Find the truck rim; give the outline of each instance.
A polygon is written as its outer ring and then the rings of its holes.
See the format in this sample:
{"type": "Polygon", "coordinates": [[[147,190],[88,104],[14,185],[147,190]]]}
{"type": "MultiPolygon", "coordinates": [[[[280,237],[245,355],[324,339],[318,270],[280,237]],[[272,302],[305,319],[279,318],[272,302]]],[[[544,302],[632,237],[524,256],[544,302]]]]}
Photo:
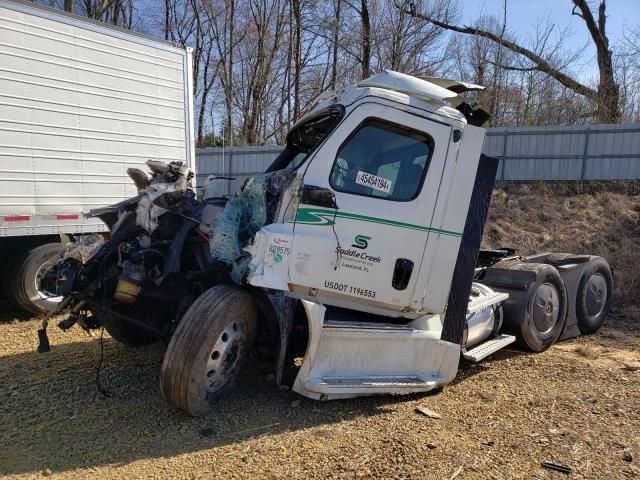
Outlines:
{"type": "Polygon", "coordinates": [[[538,288],[534,296],[533,309],[533,321],[536,328],[540,333],[545,334],[550,332],[554,327],[557,321],[559,313],[559,296],[555,287],[549,283],[543,283],[538,288]]]}
{"type": "Polygon", "coordinates": [[[607,283],[604,277],[601,274],[597,273],[591,276],[588,281],[586,286],[585,299],[586,309],[589,316],[592,319],[597,317],[604,311],[608,293],[607,283]]]}
{"type": "Polygon", "coordinates": [[[219,336],[216,341],[208,356],[205,375],[205,383],[207,392],[215,392],[220,389],[225,385],[230,372],[232,372],[239,359],[243,340],[243,334],[241,324],[235,321],[228,324],[219,336]]]}
{"type": "Polygon", "coordinates": [[[35,290],[41,300],[53,303],[59,303],[63,297],[57,295],[55,281],[56,280],[52,275],[52,271],[56,261],[49,260],[39,266],[34,279],[34,284],[35,290]]]}

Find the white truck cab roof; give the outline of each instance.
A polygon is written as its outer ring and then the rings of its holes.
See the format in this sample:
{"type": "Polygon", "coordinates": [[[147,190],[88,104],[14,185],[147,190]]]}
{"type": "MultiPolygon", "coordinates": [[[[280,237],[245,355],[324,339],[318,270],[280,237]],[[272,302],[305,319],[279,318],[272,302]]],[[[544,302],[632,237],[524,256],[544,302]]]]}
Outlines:
{"type": "Polygon", "coordinates": [[[469,83],[442,78],[432,77],[419,78],[389,70],[385,70],[339,92],[331,91],[320,95],[306,113],[314,113],[336,103],[347,106],[366,96],[385,98],[394,102],[411,106],[456,120],[480,126],[488,119],[488,115],[474,102],[470,102],[459,94],[466,92],[484,90],[485,87],[469,83]]]}

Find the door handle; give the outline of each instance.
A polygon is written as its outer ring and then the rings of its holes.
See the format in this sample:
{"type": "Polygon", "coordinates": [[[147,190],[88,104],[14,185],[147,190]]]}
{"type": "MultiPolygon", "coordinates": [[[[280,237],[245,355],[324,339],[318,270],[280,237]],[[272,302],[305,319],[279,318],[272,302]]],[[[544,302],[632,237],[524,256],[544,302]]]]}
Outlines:
{"type": "Polygon", "coordinates": [[[414,265],[413,261],[405,258],[398,258],[396,261],[392,281],[392,287],[397,290],[405,290],[409,283],[413,269],[414,265]]]}

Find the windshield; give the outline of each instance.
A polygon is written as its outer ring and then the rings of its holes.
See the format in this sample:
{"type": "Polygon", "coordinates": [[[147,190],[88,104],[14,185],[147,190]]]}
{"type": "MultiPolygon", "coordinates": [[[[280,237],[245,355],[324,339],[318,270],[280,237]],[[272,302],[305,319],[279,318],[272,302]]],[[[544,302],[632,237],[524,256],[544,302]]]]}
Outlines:
{"type": "Polygon", "coordinates": [[[332,106],[325,110],[316,114],[296,125],[290,131],[287,136],[287,144],[285,148],[269,167],[265,172],[272,172],[278,170],[290,168],[298,168],[306,159],[309,155],[327,136],[337,125],[343,114],[343,108],[340,106],[332,106]]]}

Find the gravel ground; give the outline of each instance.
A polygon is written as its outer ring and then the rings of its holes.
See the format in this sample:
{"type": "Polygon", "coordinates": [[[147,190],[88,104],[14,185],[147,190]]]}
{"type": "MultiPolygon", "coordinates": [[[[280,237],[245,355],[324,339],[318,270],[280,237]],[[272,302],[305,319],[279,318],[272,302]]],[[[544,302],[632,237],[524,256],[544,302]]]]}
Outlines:
{"type": "Polygon", "coordinates": [[[570,478],[640,478],[640,372],[625,370],[622,361],[640,361],[640,313],[614,314],[599,334],[559,344],[543,354],[534,355],[516,351],[502,351],[478,365],[463,364],[455,382],[437,394],[376,397],[319,403],[276,388],[268,364],[249,363],[232,393],[220,402],[216,412],[205,419],[193,419],[170,409],[159,396],[158,385],[163,346],[129,349],[104,336],[105,361],[101,377],[109,396],[101,395],[96,386],[96,367],[100,354],[100,339],[88,336],[76,328],[66,333],[50,328],[51,353],[35,354],[37,322],[12,320],[14,313],[0,309],[0,474],[10,478],[53,476],[61,478],[285,478],[401,478],[440,479],[567,478],[562,474],[541,469],[541,462],[548,461],[572,467],[570,478]],[[442,415],[438,420],[416,413],[416,407],[425,407],[442,415]]]}

